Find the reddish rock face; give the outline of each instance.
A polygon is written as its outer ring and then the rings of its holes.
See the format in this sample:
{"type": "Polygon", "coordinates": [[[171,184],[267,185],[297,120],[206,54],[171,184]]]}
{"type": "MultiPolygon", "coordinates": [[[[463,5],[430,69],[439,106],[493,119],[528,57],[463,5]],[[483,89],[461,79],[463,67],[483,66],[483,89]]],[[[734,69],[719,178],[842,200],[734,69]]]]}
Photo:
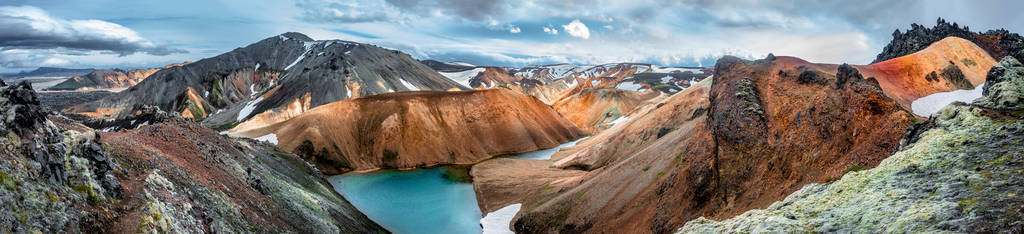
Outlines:
{"type": "Polygon", "coordinates": [[[657,97],[661,93],[657,92],[636,92],[611,88],[609,89],[580,89],[556,102],[552,105],[556,110],[586,132],[593,133],[610,127],[610,122],[628,114],[647,100],[657,97]]]}
{"type": "MultiPolygon", "coordinates": [[[[863,78],[854,67],[844,65],[831,72],[800,66],[784,57],[750,61],[727,57],[718,61],[710,88],[697,86],[675,95],[660,107],[626,124],[634,126],[655,126],[666,121],[680,124],[666,133],[648,132],[659,137],[644,137],[642,132],[637,139],[589,143],[591,147],[570,149],[569,156],[555,155],[560,164],[567,167],[575,162],[608,162],[607,166],[595,168],[581,177],[579,185],[560,188],[558,193],[525,198],[524,210],[514,226],[518,232],[595,232],[671,232],[688,220],[701,216],[727,218],[753,208],[762,208],[809,183],[820,183],[840,176],[850,168],[873,167],[897,148],[899,139],[913,117],[884,93],[875,80],[863,78]],[[606,154],[599,151],[616,151],[620,146],[634,150],[615,154],[606,154]],[[586,157],[613,157],[608,159],[594,160],[586,157]]],[[[624,134],[613,128],[593,138],[617,139],[602,134],[624,134]]],[[[598,166],[604,163],[589,163],[598,166]]]]}
{"type": "Polygon", "coordinates": [[[236,129],[247,129],[233,134],[253,138],[273,133],[283,148],[296,152],[315,164],[326,174],[337,174],[352,170],[368,170],[384,168],[411,169],[446,164],[472,164],[496,155],[527,152],[554,146],[582,136],[583,132],[551,108],[535,98],[504,89],[451,92],[421,91],[384,94],[336,102],[315,108],[282,122],[270,125],[251,127],[244,123],[236,129]]]}

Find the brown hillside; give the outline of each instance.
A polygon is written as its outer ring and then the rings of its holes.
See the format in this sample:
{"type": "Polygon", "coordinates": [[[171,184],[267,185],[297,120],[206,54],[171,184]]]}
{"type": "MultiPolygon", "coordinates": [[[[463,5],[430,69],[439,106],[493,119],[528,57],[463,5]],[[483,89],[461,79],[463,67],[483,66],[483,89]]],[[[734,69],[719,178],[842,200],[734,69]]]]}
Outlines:
{"type": "Polygon", "coordinates": [[[582,131],[539,100],[504,89],[451,92],[425,91],[392,93],[336,102],[312,109],[284,122],[252,128],[243,123],[230,134],[248,137],[258,137],[268,134],[275,134],[281,147],[299,153],[327,174],[336,174],[352,170],[368,170],[382,168],[410,169],[445,164],[472,164],[496,155],[518,153],[553,147],[583,135],[582,131]]]}

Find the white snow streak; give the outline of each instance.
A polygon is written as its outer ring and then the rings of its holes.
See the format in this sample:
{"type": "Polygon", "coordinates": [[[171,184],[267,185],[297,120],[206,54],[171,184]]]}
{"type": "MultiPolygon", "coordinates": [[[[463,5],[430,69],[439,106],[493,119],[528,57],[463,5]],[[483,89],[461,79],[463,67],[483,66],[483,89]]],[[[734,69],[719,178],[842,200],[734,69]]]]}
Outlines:
{"type": "Polygon", "coordinates": [[[474,69],[458,72],[441,72],[439,73],[457,83],[469,88],[472,88],[469,83],[469,80],[475,77],[486,70],[483,68],[476,68],[474,69]]]}
{"type": "Polygon", "coordinates": [[[483,234],[510,234],[515,233],[510,230],[511,221],[520,210],[522,205],[518,203],[504,207],[496,211],[486,214],[480,221],[483,228],[483,234]]]}
{"type": "Polygon", "coordinates": [[[922,97],[913,101],[911,105],[913,113],[917,115],[926,117],[940,110],[947,105],[956,101],[966,102],[968,103],[982,96],[984,84],[975,87],[973,90],[953,90],[955,91],[937,93],[922,97]]]}

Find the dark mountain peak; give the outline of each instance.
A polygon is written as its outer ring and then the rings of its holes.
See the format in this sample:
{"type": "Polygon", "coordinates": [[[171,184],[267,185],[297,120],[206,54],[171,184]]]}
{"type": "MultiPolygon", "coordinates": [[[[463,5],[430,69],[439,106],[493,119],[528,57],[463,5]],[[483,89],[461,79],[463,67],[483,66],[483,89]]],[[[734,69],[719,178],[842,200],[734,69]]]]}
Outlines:
{"type": "Polygon", "coordinates": [[[277,36],[284,40],[293,39],[295,39],[305,41],[313,41],[315,40],[311,38],[304,34],[296,32],[287,32],[279,35],[277,36]]]}
{"type": "Polygon", "coordinates": [[[957,37],[969,40],[985,50],[994,58],[1001,58],[1005,56],[1013,56],[1018,59],[1024,58],[1024,38],[1015,33],[1011,33],[1003,29],[997,30],[989,30],[983,33],[977,32],[973,32],[966,26],[962,27],[956,23],[949,22],[942,18],[936,19],[936,25],[930,28],[914,23],[908,31],[902,32],[897,28],[893,33],[893,39],[876,58],[872,63],[875,63],[910,54],[921,50],[933,43],[948,37],[957,37]]]}

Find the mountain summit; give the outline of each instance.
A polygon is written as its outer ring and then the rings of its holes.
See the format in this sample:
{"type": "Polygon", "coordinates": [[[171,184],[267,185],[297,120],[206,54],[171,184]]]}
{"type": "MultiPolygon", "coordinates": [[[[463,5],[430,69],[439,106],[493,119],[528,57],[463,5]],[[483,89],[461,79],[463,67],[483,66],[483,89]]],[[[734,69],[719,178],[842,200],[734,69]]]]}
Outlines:
{"type": "Polygon", "coordinates": [[[289,32],[261,40],[253,44],[213,57],[182,66],[163,69],[119,95],[109,97],[90,103],[69,107],[67,111],[98,117],[107,118],[128,115],[146,105],[152,105],[181,114],[186,117],[203,120],[207,126],[220,126],[242,121],[255,114],[298,101],[303,102],[306,109],[332,102],[357,97],[406,90],[440,90],[465,89],[403,53],[371,45],[341,40],[314,40],[300,33],[289,32]]]}

